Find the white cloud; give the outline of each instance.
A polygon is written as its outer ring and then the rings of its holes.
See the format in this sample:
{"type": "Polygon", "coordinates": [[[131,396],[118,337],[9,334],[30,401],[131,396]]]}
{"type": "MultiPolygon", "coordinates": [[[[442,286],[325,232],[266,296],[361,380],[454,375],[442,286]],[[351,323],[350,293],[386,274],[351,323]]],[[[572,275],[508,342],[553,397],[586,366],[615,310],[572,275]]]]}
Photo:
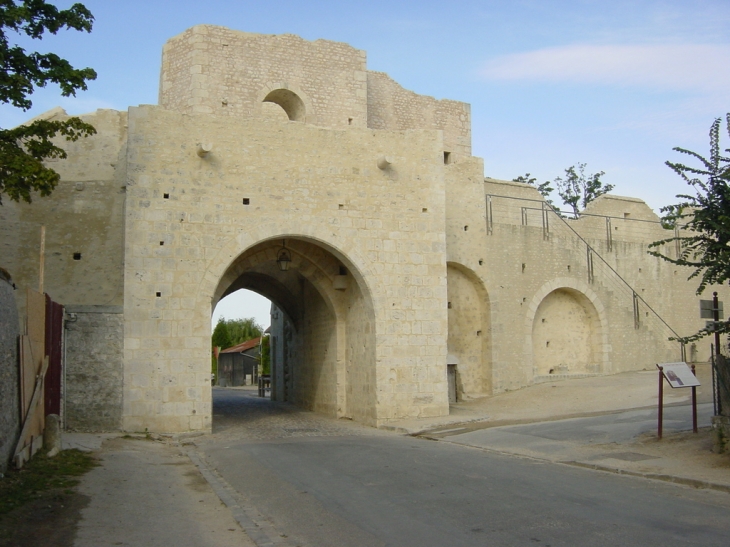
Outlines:
{"type": "Polygon", "coordinates": [[[482,77],[493,80],[524,80],[597,84],[646,87],[663,90],[689,90],[713,93],[727,93],[730,86],[730,45],[690,44],[673,44],[669,45],[575,45],[547,48],[529,52],[504,55],[491,60],[479,71],[482,77]]]}

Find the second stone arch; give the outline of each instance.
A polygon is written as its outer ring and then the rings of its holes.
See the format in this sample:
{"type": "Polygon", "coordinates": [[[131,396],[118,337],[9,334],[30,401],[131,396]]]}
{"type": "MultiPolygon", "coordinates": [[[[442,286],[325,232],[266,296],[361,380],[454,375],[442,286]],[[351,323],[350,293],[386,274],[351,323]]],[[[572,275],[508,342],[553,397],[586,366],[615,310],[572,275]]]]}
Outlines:
{"type": "Polygon", "coordinates": [[[492,374],[490,312],[490,301],[486,288],[476,273],[464,265],[454,262],[447,262],[448,347],[447,368],[451,390],[450,397],[453,402],[474,397],[492,395],[492,374]]]}

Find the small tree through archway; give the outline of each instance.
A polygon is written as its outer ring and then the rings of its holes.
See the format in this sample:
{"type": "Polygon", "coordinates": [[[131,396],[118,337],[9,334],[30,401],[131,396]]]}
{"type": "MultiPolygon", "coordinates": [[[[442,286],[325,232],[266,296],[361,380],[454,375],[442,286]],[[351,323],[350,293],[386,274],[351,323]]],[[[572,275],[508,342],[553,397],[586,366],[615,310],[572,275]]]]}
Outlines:
{"type": "MultiPolygon", "coordinates": [[[[232,384],[232,370],[226,377],[226,381],[221,381],[222,372],[219,365],[224,356],[220,353],[230,349],[236,354],[241,354],[239,361],[245,361],[244,370],[254,370],[249,380],[253,381],[258,373],[267,374],[268,337],[264,335],[270,321],[271,301],[252,291],[242,289],[225,296],[216,306],[212,319],[211,354],[211,371],[215,384],[222,385],[232,384]]],[[[238,371],[235,384],[248,381],[246,376],[238,371]]]]}

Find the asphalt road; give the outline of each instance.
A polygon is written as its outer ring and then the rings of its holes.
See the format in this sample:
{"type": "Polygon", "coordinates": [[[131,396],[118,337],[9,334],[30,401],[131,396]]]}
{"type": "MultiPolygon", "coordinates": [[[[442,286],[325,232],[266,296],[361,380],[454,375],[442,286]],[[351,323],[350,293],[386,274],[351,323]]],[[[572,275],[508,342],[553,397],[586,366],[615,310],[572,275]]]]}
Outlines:
{"type": "Polygon", "coordinates": [[[199,445],[200,454],[237,493],[240,504],[256,509],[254,518],[271,524],[272,543],[313,547],[383,546],[581,546],[730,546],[730,495],[587,470],[559,464],[491,453],[480,449],[381,432],[321,418],[286,405],[250,400],[236,392],[215,393],[215,411],[224,430],[199,445]]]}

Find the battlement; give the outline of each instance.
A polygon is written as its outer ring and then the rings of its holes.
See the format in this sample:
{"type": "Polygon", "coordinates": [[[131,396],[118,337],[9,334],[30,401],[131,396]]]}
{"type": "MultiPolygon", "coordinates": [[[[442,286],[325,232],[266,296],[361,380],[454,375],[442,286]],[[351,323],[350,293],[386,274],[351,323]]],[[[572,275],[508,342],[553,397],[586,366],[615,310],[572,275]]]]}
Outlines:
{"type": "Polygon", "coordinates": [[[458,155],[471,155],[470,108],[468,104],[450,100],[439,100],[404,89],[386,74],[367,70],[365,52],[343,43],[324,40],[308,41],[291,34],[267,35],[242,32],[209,25],[198,25],[167,41],[163,49],[159,102],[162,107],[179,112],[250,118],[269,118],[283,113],[292,121],[338,129],[350,127],[386,130],[427,129],[443,131],[445,153],[458,155]]]}

